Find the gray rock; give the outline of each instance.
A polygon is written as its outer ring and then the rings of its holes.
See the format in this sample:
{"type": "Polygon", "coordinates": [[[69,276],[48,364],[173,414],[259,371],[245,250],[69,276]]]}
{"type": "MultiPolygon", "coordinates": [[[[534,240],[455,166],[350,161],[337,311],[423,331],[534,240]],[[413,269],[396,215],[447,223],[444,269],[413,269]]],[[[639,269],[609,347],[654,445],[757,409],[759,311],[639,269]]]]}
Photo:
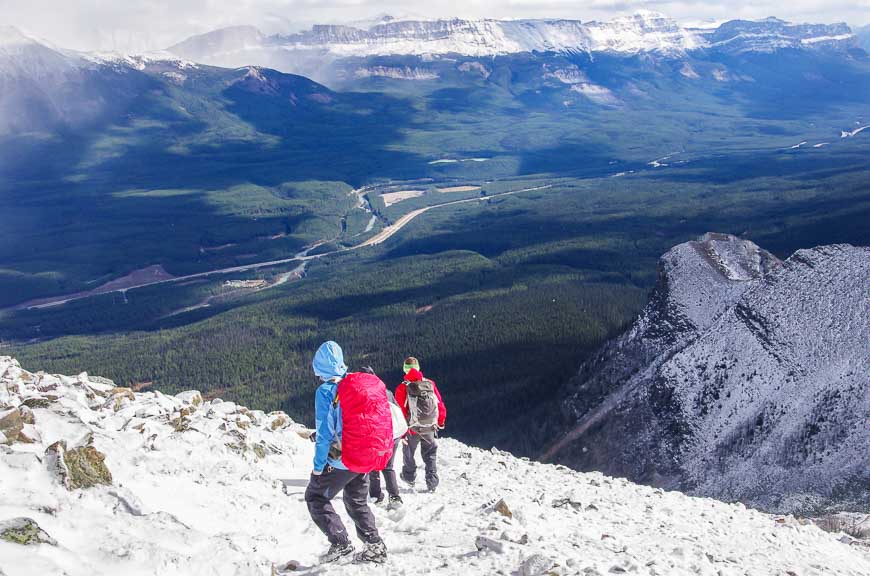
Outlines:
{"type": "Polygon", "coordinates": [[[533,554],[523,561],[519,569],[519,576],[541,576],[548,573],[555,563],[548,558],[540,554],[533,554]]]}
{"type": "Polygon", "coordinates": [[[480,535],[476,538],[475,545],[478,551],[490,550],[499,554],[504,552],[504,544],[495,539],[480,535]]]}

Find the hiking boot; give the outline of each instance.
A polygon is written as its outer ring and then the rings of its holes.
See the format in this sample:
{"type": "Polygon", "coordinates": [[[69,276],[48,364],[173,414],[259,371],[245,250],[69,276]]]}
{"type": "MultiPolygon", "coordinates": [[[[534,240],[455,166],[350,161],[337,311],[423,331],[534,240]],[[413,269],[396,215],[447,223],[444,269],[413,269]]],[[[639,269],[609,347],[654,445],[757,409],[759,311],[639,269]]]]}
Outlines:
{"type": "Polygon", "coordinates": [[[379,541],[375,543],[368,543],[363,550],[354,556],[354,563],[385,563],[387,558],[387,550],[383,541],[379,541]]]}
{"type": "Polygon", "coordinates": [[[438,481],[436,480],[427,480],[426,485],[427,483],[427,489],[430,493],[434,493],[436,490],[438,485],[438,481]]]}
{"type": "Polygon", "coordinates": [[[335,543],[331,545],[328,551],[323,555],[320,558],[321,563],[329,563],[334,562],[343,557],[353,553],[355,547],[348,541],[345,542],[335,543]]]}
{"type": "Polygon", "coordinates": [[[399,495],[391,495],[387,507],[388,510],[397,510],[403,505],[403,501],[399,495]]]}
{"type": "Polygon", "coordinates": [[[379,505],[383,504],[385,500],[385,497],[383,493],[382,493],[375,497],[374,498],[374,504],[379,505]]]}
{"type": "Polygon", "coordinates": [[[405,472],[401,472],[400,475],[400,479],[411,487],[413,487],[415,483],[415,479],[411,477],[406,476],[405,472]]]}

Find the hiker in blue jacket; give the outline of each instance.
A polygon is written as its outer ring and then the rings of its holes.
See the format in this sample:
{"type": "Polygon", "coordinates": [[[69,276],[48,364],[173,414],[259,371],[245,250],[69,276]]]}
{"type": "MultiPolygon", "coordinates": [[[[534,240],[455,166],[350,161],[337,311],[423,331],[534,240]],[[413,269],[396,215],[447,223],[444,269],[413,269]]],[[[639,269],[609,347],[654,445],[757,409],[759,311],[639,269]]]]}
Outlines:
{"type": "Polygon", "coordinates": [[[335,401],[338,385],[348,372],[341,348],[335,342],[329,341],[322,344],[316,352],[313,362],[313,370],[322,382],[315,394],[315,425],[316,433],[313,469],[305,495],[305,500],[313,521],[328,538],[331,545],[328,552],[320,558],[322,562],[332,562],[352,553],[354,549],[344,525],[332,506],[331,499],[342,490],[345,508],[355,525],[357,534],[366,544],[365,549],[353,558],[358,562],[384,562],[386,558],[386,548],[377,531],[374,516],[368,505],[368,476],[350,471],[341,461],[342,418],[340,405],[335,401]]]}

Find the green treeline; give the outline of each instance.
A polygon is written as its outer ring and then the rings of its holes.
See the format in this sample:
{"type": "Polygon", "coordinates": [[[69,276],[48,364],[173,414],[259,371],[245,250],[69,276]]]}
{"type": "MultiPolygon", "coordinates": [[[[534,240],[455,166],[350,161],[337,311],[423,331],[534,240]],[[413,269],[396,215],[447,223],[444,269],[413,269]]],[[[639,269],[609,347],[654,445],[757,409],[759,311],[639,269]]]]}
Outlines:
{"type": "Polygon", "coordinates": [[[471,252],[454,252],[437,255],[402,258],[386,262],[358,264],[350,260],[319,267],[306,282],[290,286],[282,297],[245,306],[191,325],[156,331],[94,337],[68,337],[14,351],[26,366],[73,374],[83,368],[125,385],[151,383],[149,387],[170,393],[196,387],[209,394],[265,410],[280,409],[311,425],[315,382],[310,366],[313,351],[322,340],[335,339],[345,348],[353,369],[371,364],[392,389],[400,380],[402,359],[411,353],[422,359],[424,372],[437,381],[450,407],[449,433],[483,444],[495,443],[521,452],[531,450],[536,440],[511,437],[513,426],[530,420],[536,408],[551,400],[557,387],[576,370],[577,361],[628,324],[644,301],[644,291],[633,287],[582,282],[576,274],[551,274],[549,279],[515,283],[493,262],[471,252]]]}

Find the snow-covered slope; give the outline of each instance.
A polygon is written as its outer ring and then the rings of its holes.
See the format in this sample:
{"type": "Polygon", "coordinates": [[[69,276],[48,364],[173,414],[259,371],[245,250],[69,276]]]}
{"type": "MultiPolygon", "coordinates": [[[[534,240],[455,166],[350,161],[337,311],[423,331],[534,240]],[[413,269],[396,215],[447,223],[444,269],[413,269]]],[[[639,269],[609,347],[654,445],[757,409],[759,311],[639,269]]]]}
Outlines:
{"type": "Polygon", "coordinates": [[[478,57],[535,52],[639,54],[649,52],[676,58],[691,51],[719,46],[726,50],[750,50],[771,51],[786,47],[818,48],[823,46],[850,45],[855,41],[851,31],[845,24],[823,25],[794,25],[774,18],[758,22],[732,21],[715,28],[688,28],[659,13],[640,10],[633,15],[619,17],[607,22],[568,20],[462,20],[397,20],[389,18],[369,25],[316,25],[306,31],[284,35],[264,36],[250,27],[237,27],[218,30],[191,38],[170,48],[172,52],[193,60],[211,63],[238,62],[240,58],[264,58],[264,52],[292,52],[321,56],[325,53],[337,58],[397,55],[424,55],[455,54],[478,57]]]}
{"type": "Polygon", "coordinates": [[[302,498],[313,451],[305,429],[282,414],[247,410],[230,402],[204,401],[196,391],[169,396],[155,392],[139,394],[86,374],[70,377],[26,372],[10,357],[0,359],[0,423],[10,445],[0,445],[0,572],[7,576],[191,574],[214,575],[271,574],[273,564],[297,561],[303,573],[334,574],[602,574],[625,573],[677,575],[797,574],[857,576],[870,573],[867,551],[844,536],[827,533],[791,518],[777,518],[742,507],[636,485],[596,473],[580,474],[560,467],[519,460],[505,453],[475,449],[445,438],[440,447],[442,486],[436,494],[404,492],[405,508],[396,514],[377,508],[378,524],[391,554],[386,568],[340,565],[309,570],[327,544],[310,521],[302,498]],[[28,517],[44,532],[10,528],[25,525],[28,517]],[[27,546],[6,540],[15,539],[46,542],[27,546]]]}
{"type": "Polygon", "coordinates": [[[866,51],[870,52],[870,25],[866,25],[866,26],[859,28],[855,31],[856,35],[857,41],[860,47],[866,51]]]}
{"type": "Polygon", "coordinates": [[[89,125],[118,110],[125,101],[136,98],[137,93],[154,87],[148,77],[138,73],[150,66],[159,68],[165,76],[177,75],[194,66],[169,53],[158,53],[136,56],[126,56],[118,54],[92,54],[60,49],[29,37],[12,27],[0,27],[0,137],[10,134],[55,130],[59,127],[76,128],[89,125]]]}
{"type": "Polygon", "coordinates": [[[783,49],[791,49],[812,48],[816,49],[845,48],[857,46],[857,40],[849,26],[844,23],[832,24],[794,24],[775,18],[768,18],[761,21],[752,21],[736,20],[727,22],[715,29],[702,33],[709,47],[733,53],[750,52],[772,52],[783,49]]]}
{"type": "Polygon", "coordinates": [[[840,245],[801,250],[782,263],[750,242],[724,235],[711,235],[676,247],[662,257],[659,282],[649,304],[632,328],[586,364],[569,387],[566,412],[571,422],[565,436],[548,451],[547,457],[584,469],[599,469],[658,485],[684,488],[700,494],[748,502],[774,510],[810,510],[828,506],[867,507],[870,501],[870,359],[870,248],[840,245]]]}

